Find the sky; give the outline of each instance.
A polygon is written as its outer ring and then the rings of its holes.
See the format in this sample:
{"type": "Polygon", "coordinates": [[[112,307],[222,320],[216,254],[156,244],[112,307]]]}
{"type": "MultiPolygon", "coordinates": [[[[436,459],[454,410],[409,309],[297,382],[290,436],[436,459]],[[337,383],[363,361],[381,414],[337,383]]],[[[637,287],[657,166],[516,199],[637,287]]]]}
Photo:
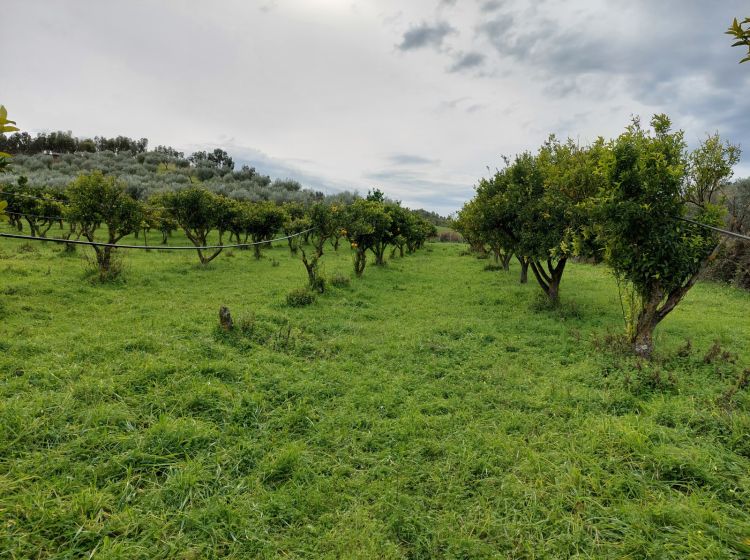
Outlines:
{"type": "Polygon", "coordinates": [[[188,152],[223,147],[236,159],[276,178],[295,178],[308,187],[329,192],[377,188],[408,206],[451,214],[472,196],[477,180],[502,164],[502,156],[535,149],[552,133],[586,142],[619,134],[636,114],[646,123],[654,113],[666,112],[693,147],[713,131],[746,150],[734,176],[750,176],[750,63],[737,64],[744,54],[724,32],[734,18],[750,17],[750,6],[743,0],[534,0],[215,0],[211,1],[3,0],[1,102],[24,131],[70,130],[77,136],[115,136],[148,137],[151,145],[166,144],[188,152]]]}

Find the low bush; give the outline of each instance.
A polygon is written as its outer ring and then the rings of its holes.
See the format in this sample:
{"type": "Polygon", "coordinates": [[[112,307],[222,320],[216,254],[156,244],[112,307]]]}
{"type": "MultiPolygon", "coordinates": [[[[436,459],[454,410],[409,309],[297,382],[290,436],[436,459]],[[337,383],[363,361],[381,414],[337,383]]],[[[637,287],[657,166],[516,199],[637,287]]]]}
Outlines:
{"type": "Polygon", "coordinates": [[[315,294],[307,288],[299,288],[289,292],[286,297],[287,304],[291,307],[301,307],[309,305],[315,302],[316,298],[315,294]]]}
{"type": "Polygon", "coordinates": [[[330,280],[331,285],[337,288],[342,288],[349,287],[351,282],[350,277],[342,274],[338,274],[333,276],[330,280]]]}

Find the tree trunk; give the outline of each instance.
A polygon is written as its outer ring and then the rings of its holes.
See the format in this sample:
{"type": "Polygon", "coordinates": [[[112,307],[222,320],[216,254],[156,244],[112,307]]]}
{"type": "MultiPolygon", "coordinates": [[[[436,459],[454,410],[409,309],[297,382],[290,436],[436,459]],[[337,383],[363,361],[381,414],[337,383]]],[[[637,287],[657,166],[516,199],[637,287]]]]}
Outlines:
{"type": "Polygon", "coordinates": [[[558,262],[556,266],[552,264],[552,259],[547,258],[547,271],[538,259],[529,259],[532,271],[540,286],[553,304],[559,303],[559,289],[567,258],[563,257],[558,262]]]}
{"type": "Polygon", "coordinates": [[[631,340],[635,354],[644,358],[650,358],[653,351],[653,333],[655,328],[660,320],[660,315],[658,307],[664,295],[662,290],[657,286],[653,290],[648,299],[643,302],[631,335],[631,340]]]}
{"type": "Polygon", "coordinates": [[[643,358],[650,359],[653,352],[653,332],[656,326],[656,323],[652,322],[648,323],[639,324],[638,328],[632,340],[634,350],[637,355],[643,358]]]}
{"type": "Polygon", "coordinates": [[[101,280],[107,280],[111,274],[111,260],[113,248],[108,246],[102,247],[93,246],[95,249],[99,274],[101,280]]]}
{"type": "Polygon", "coordinates": [[[209,263],[221,253],[222,249],[220,248],[215,250],[212,254],[208,255],[204,254],[202,249],[198,249],[198,253],[200,261],[202,265],[206,265],[209,263]]]}
{"type": "Polygon", "coordinates": [[[366,252],[358,249],[355,255],[354,267],[355,273],[357,277],[362,277],[366,264],[366,252]]]}
{"type": "Polygon", "coordinates": [[[375,258],[375,264],[378,266],[382,266],[385,264],[384,255],[386,248],[386,244],[379,243],[374,246],[373,251],[375,258]]]}
{"type": "Polygon", "coordinates": [[[317,279],[317,265],[320,255],[316,252],[309,260],[303,247],[299,249],[302,256],[301,258],[307,272],[309,284],[312,289],[316,289],[318,284],[317,279]]]}
{"type": "MultiPolygon", "coordinates": [[[[291,255],[295,255],[297,254],[299,249],[298,246],[298,242],[296,237],[288,237],[287,242],[288,240],[288,244],[290,251],[291,255]]],[[[290,233],[288,233],[288,235],[293,235],[290,233]]]]}
{"type": "Polygon", "coordinates": [[[513,255],[512,251],[504,254],[502,258],[502,262],[503,270],[507,272],[509,271],[509,266],[513,255]]]}
{"type": "Polygon", "coordinates": [[[521,257],[517,256],[517,260],[518,260],[521,266],[520,277],[520,283],[525,285],[528,281],[528,277],[529,259],[525,257],[521,257]]]}

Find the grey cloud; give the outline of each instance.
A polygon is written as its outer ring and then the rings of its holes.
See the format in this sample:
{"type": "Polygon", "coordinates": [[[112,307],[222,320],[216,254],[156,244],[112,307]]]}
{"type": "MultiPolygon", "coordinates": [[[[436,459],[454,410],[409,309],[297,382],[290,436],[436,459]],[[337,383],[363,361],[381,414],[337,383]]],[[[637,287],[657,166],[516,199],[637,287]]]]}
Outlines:
{"type": "Polygon", "coordinates": [[[461,206],[466,200],[472,196],[473,190],[472,184],[436,180],[422,173],[400,169],[387,169],[376,172],[367,173],[365,177],[373,182],[391,186],[387,191],[388,195],[403,201],[405,205],[412,208],[425,207],[430,207],[443,214],[451,213],[461,206]]]}
{"type": "Polygon", "coordinates": [[[484,63],[486,56],[477,52],[468,52],[470,53],[465,53],[459,56],[452,65],[449,70],[451,72],[457,72],[474,68],[480,66],[484,63]]]}
{"type": "Polygon", "coordinates": [[[456,29],[446,22],[437,22],[434,24],[423,23],[413,27],[404,33],[402,41],[398,46],[400,50],[405,51],[428,47],[440,48],[446,37],[451,34],[456,33],[456,29]]]}
{"type": "MultiPolygon", "coordinates": [[[[339,192],[346,190],[351,190],[350,185],[324,178],[314,173],[306,171],[303,167],[306,160],[302,159],[282,159],[273,157],[257,149],[230,143],[225,143],[222,147],[234,158],[237,169],[245,164],[255,168],[259,173],[268,175],[273,179],[293,179],[299,181],[303,187],[321,191],[327,194],[339,192]]],[[[198,147],[188,147],[190,152],[198,147]]]]}
{"type": "Polygon", "coordinates": [[[499,9],[503,6],[503,2],[496,0],[490,0],[483,2],[480,6],[480,11],[484,13],[489,13],[495,11],[499,9]]]}
{"type": "Polygon", "coordinates": [[[450,110],[455,110],[463,102],[471,99],[467,97],[461,97],[453,99],[444,101],[439,105],[438,109],[439,111],[450,110]]]}
{"type": "Polygon", "coordinates": [[[392,154],[388,159],[391,164],[400,166],[427,165],[434,165],[439,164],[439,160],[427,158],[426,157],[410,154],[392,154]]]}
{"type": "MultiPolygon", "coordinates": [[[[594,99],[605,99],[617,93],[628,95],[636,101],[670,113],[677,121],[682,114],[695,122],[705,122],[721,128],[722,134],[735,140],[750,141],[747,123],[750,112],[750,97],[740,94],[750,88],[750,74],[738,68],[722,32],[728,17],[719,10],[707,10],[704,3],[670,0],[657,4],[640,0],[633,0],[634,17],[643,18],[643,24],[637,34],[613,31],[595,23],[595,14],[580,15],[580,25],[560,27],[553,13],[532,13],[504,4],[493,12],[492,19],[476,27],[476,38],[488,42],[501,59],[518,63],[518,70],[535,77],[546,95],[557,98],[574,95],[594,99]],[[666,26],[655,23],[669,21],[666,26]]],[[[727,14],[735,7],[723,7],[727,14]]]]}
{"type": "Polygon", "coordinates": [[[483,109],[488,108],[486,104],[474,102],[470,97],[461,97],[450,100],[444,101],[438,106],[437,111],[439,112],[460,110],[469,113],[473,113],[483,109]]]}

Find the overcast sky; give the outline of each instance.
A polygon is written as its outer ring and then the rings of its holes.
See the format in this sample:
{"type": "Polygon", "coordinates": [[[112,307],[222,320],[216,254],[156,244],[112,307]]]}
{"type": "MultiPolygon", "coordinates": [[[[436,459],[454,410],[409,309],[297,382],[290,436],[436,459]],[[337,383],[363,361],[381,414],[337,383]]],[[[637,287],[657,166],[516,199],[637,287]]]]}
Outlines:
{"type": "Polygon", "coordinates": [[[750,63],[737,65],[743,54],[724,33],[733,18],[750,16],[750,4],[740,0],[534,0],[215,0],[211,1],[3,0],[1,102],[24,131],[71,130],[78,136],[119,135],[150,138],[150,145],[167,144],[188,151],[222,146],[238,160],[274,177],[291,177],[328,192],[377,187],[408,205],[452,213],[472,196],[475,181],[500,163],[500,156],[538,147],[550,132],[586,141],[619,133],[633,116],[667,112],[693,145],[711,131],[747,148],[736,175],[750,176],[750,63]]]}

